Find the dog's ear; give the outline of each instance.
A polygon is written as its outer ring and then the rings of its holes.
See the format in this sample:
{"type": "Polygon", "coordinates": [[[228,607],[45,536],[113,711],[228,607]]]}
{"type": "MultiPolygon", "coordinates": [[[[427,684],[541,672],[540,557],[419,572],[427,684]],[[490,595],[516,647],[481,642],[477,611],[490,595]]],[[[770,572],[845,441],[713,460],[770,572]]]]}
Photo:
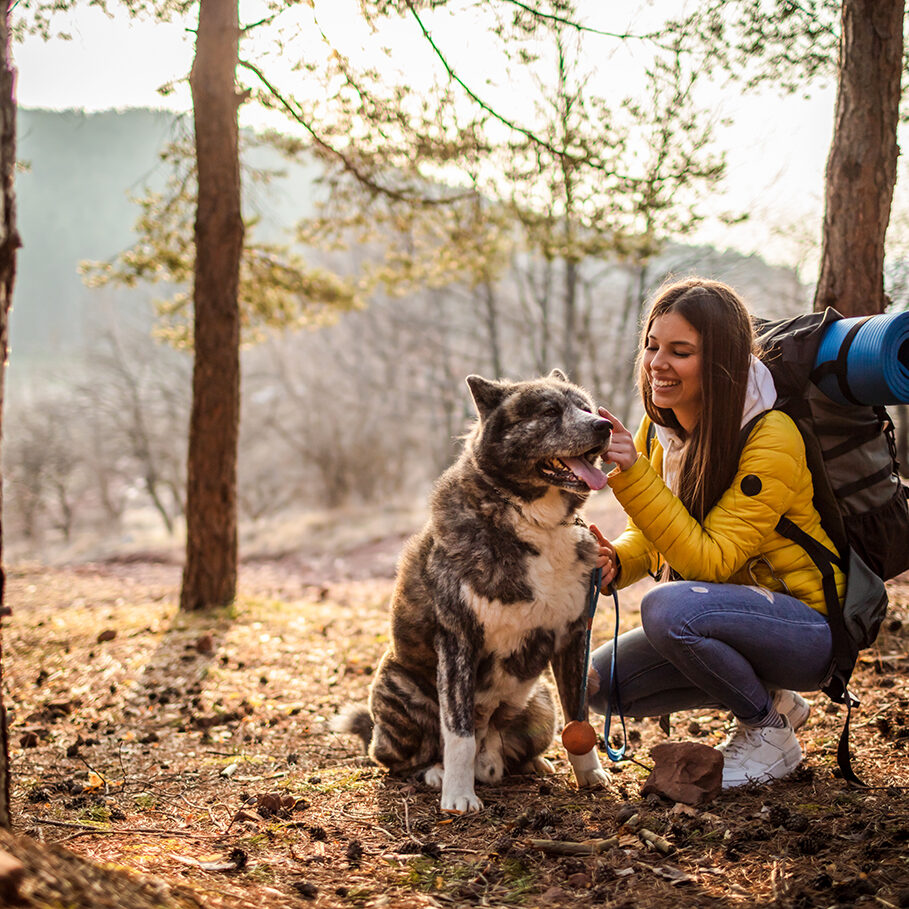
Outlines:
{"type": "Polygon", "coordinates": [[[561,370],[557,368],[553,368],[548,377],[563,381],[568,382],[570,381],[565,373],[561,370]]]}
{"type": "Polygon", "coordinates": [[[500,404],[507,394],[507,387],[505,383],[488,380],[476,375],[469,375],[466,380],[479,415],[483,419],[500,404]]]}

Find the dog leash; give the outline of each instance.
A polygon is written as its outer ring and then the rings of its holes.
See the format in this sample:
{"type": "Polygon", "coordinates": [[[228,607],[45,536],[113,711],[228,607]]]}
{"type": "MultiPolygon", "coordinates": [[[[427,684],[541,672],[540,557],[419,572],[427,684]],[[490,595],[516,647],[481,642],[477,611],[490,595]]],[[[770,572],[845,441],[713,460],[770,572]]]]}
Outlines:
{"type": "MultiPolygon", "coordinates": [[[[624,717],[618,699],[617,662],[616,658],[619,627],[619,605],[617,591],[612,582],[607,589],[613,596],[615,615],[614,631],[610,670],[610,678],[604,726],[604,737],[607,755],[611,761],[616,762],[623,760],[627,746],[627,735],[624,717]],[[609,745],[610,731],[613,710],[614,702],[622,728],[622,744],[618,749],[614,749],[609,745]]],[[[588,674],[590,662],[591,644],[593,623],[601,590],[602,576],[602,569],[598,567],[591,572],[587,599],[588,613],[585,654],[581,685],[581,695],[577,718],[579,724],[585,724],[584,716],[587,699],[588,674]]]]}

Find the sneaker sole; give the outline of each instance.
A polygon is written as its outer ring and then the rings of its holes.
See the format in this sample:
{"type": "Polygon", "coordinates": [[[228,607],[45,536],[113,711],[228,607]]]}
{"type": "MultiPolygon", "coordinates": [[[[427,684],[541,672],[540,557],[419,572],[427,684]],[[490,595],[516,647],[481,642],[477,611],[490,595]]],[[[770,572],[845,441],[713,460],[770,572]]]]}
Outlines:
{"type": "Polygon", "coordinates": [[[786,777],[798,767],[804,757],[800,747],[795,747],[783,753],[777,761],[764,770],[762,774],[751,777],[743,777],[727,778],[724,772],[722,784],[722,789],[734,788],[754,783],[766,783],[786,777]]]}

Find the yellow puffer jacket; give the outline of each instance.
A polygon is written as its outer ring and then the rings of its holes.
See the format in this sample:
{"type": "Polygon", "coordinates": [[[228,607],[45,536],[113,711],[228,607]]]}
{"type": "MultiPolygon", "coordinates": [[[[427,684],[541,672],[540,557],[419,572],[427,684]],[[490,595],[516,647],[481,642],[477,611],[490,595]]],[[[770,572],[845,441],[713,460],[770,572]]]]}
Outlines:
{"type": "MultiPolygon", "coordinates": [[[[613,542],[621,565],[618,584],[623,588],[658,568],[665,559],[684,579],[756,585],[771,591],[788,593],[826,615],[820,572],[803,549],[776,532],[775,527],[782,514],[829,549],[835,549],[813,505],[813,487],[801,435],[792,420],[781,411],[770,411],[757,423],[744,446],[734,480],[700,526],[662,480],[662,447],[654,438],[649,459],[642,454],[630,469],[611,472],[608,483],[630,519],[626,531],[613,542]]],[[[645,418],[634,439],[638,451],[645,452],[649,418],[645,418]]],[[[842,602],[845,589],[845,576],[836,568],[837,588],[842,602]]]]}

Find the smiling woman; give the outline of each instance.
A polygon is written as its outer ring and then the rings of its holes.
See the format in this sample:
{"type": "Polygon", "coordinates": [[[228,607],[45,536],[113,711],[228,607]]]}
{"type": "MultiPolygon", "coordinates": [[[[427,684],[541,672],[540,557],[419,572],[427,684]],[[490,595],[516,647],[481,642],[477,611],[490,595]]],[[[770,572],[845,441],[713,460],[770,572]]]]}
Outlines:
{"type": "MultiPolygon", "coordinates": [[[[835,551],[812,501],[812,485],[800,432],[788,415],[772,410],[777,394],[768,368],[755,356],[751,320],[743,303],[729,286],[695,277],[663,288],[652,305],[642,337],[640,381],[646,416],[635,437],[603,408],[599,412],[614,422],[613,439],[603,458],[618,464],[608,482],[629,517],[628,529],[614,542],[599,540],[603,583],[624,587],[649,573],[665,581],[643,596],[640,626],[594,652],[589,686],[592,707],[605,713],[608,707],[639,718],[704,707],[723,707],[735,714],[735,726],[720,750],[724,752],[723,786],[730,787],[782,778],[800,764],[802,752],[794,730],[807,718],[808,704],[795,692],[817,690],[825,682],[833,653],[820,573],[804,550],[781,535],[776,527],[784,515],[816,541],[835,551]]],[[[842,597],[846,579],[837,572],[837,592],[842,597]]]]}
{"type": "Polygon", "coordinates": [[[684,317],[671,311],[652,320],[642,360],[644,369],[650,382],[654,405],[659,408],[671,410],[687,432],[691,432],[697,422],[701,407],[701,343],[699,333],[684,317]]]}

